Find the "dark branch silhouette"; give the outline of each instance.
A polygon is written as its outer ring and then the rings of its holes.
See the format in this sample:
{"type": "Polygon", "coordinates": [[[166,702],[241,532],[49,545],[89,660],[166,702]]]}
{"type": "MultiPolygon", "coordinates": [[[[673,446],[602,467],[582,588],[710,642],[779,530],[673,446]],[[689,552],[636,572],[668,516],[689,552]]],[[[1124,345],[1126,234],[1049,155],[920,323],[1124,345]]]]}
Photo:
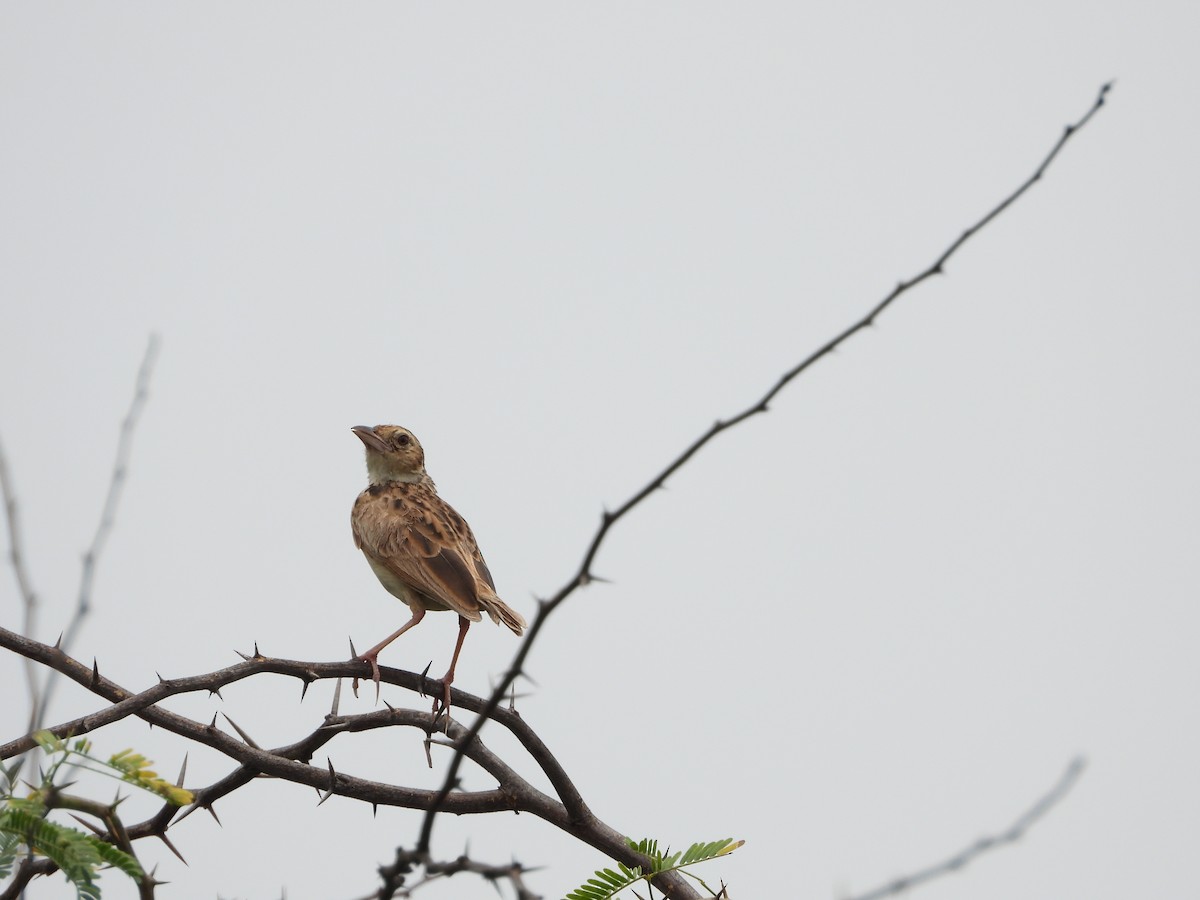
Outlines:
{"type": "MultiPolygon", "coordinates": [[[[603,513],[601,523],[588,546],[576,574],[549,599],[539,601],[538,612],[506,672],[493,691],[486,708],[470,727],[470,736],[478,735],[493,708],[500,704],[511,686],[522,673],[525,661],[545,622],[557,607],[577,590],[595,579],[591,566],[610,528],[653,493],[664,486],[666,481],[717,435],[756,415],[767,412],[770,401],[798,376],[858,332],[871,326],[879,315],[904,293],[936,274],[943,274],[945,264],[965,242],[1009,207],[1040,179],[1070,138],[1089,122],[1105,103],[1111,82],[1101,87],[1093,104],[1079,120],[1068,126],[1031,176],[951,243],[931,265],[908,281],[902,281],[864,316],[786,372],[760,400],[728,419],[718,420],[649,482],[614,511],[603,513]]],[[[462,756],[460,752],[450,761],[437,802],[426,812],[417,846],[419,850],[428,852],[435,817],[456,783],[462,756]]]]}
{"type": "MultiPolygon", "coordinates": [[[[144,837],[156,837],[183,859],[166,835],[171,826],[200,808],[216,816],[214,804],[259,776],[270,776],[314,788],[321,803],[333,795],[425,811],[413,849],[398,848],[394,864],[380,868],[381,886],[370,898],[403,896],[432,879],[467,871],[497,883],[505,880],[521,899],[533,896],[522,883],[523,865],[489,866],[463,856],[451,862],[435,860],[429,850],[437,813],[530,812],[627,866],[645,866],[649,860],[630,848],[623,834],[597,819],[552,751],[518,713],[502,705],[550,614],[578,589],[597,579],[592,566],[610,529],[655,491],[719,434],[768,409],[772,400],[799,375],[873,322],[902,294],[938,273],[964,243],[1022,196],[1044,173],[1068,141],[1103,105],[1110,86],[1104,85],[1090,109],[1064,132],[1030,177],[957,238],[924,271],[899,284],[860,319],[784,373],[760,399],[728,419],[718,420],[616,510],[604,513],[574,576],[551,597],[538,602],[538,612],[503,677],[487,698],[451,689],[451,707],[476,714],[470,726],[426,712],[391,707],[363,714],[339,715],[336,690],[332,710],[316,728],[289,745],[266,750],[228,716],[205,723],[162,709],[160,702],[182,693],[219,692],[223,686],[268,672],[294,677],[301,682],[301,699],[314,681],[363,677],[366,664],[359,660],[319,663],[270,658],[256,650],[241,663],[202,675],[168,679],[135,694],[69,655],[71,642],[90,607],[95,566],[111,528],[127,465],[132,436],[145,400],[157,344],[152,338],[138,375],[134,399],[122,425],[116,463],[97,531],[85,560],[76,610],[64,637],[54,646],[34,640],[37,600],[23,562],[15,495],[4,459],[0,453],[0,487],[4,495],[12,558],[25,611],[25,636],[0,627],[0,646],[25,658],[31,686],[31,732],[42,723],[56,679],[65,677],[104,699],[105,705],[88,715],[52,727],[58,737],[83,735],[132,715],[230,757],[235,767],[219,781],[193,790],[194,802],[185,810],[166,805],[146,821],[127,826],[111,814],[102,837],[125,849],[144,837]],[[432,746],[448,745],[451,754],[440,789],[424,790],[379,782],[338,771],[326,747],[342,735],[389,727],[409,727],[422,733],[424,750],[432,765],[432,746]],[[513,734],[550,783],[554,797],[537,789],[483,743],[480,731],[489,719],[513,734]],[[461,790],[460,767],[468,758],[496,781],[495,789],[461,790]],[[416,865],[424,871],[414,885],[404,881],[416,865]],[[35,676],[41,666],[48,672],[40,693],[35,676]],[[313,755],[325,748],[325,766],[312,764],[313,755]]],[[[1054,789],[1003,834],[980,841],[945,862],[894,881],[855,900],[874,900],[961,868],[980,854],[1017,840],[1069,790],[1083,765],[1077,761],[1054,789]]],[[[417,695],[444,688],[441,682],[399,669],[379,667],[380,679],[417,695]]],[[[656,876],[653,885],[673,900],[693,900],[701,895],[679,872],[656,876]]],[[[30,858],[19,864],[13,881],[0,897],[17,896],[32,876],[54,871],[54,862],[30,858]]],[[[0,744],[0,760],[15,758],[36,746],[31,733],[0,744]]],[[[142,896],[152,896],[156,883],[151,875],[139,885],[142,896]]]]}

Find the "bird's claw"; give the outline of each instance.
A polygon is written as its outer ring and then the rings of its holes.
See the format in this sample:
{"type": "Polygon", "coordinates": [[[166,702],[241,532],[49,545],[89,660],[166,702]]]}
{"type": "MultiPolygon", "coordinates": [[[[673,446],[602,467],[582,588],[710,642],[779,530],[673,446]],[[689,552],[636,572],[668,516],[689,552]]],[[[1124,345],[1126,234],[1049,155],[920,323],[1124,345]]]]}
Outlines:
{"type": "Polygon", "coordinates": [[[432,707],[432,715],[435,726],[437,725],[439,719],[444,715],[446,719],[444,729],[448,735],[450,719],[450,697],[451,689],[449,683],[443,683],[443,695],[439,697],[435,697],[432,707]]]}
{"type": "MultiPolygon", "coordinates": [[[[356,661],[369,663],[371,670],[371,676],[376,688],[376,704],[380,699],[381,677],[376,655],[366,654],[355,658],[356,661]]],[[[355,696],[358,696],[358,680],[357,676],[353,681],[352,686],[355,696]]]]}

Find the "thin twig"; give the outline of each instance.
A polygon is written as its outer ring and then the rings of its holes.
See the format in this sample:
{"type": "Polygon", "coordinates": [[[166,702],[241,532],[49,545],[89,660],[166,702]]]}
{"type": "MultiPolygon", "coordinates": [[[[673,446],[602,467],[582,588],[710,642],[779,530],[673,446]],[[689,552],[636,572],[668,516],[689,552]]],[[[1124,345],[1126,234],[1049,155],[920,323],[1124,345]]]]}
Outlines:
{"type": "MultiPolygon", "coordinates": [[[[567,598],[594,579],[591,566],[611,527],[654,492],[665,486],[666,481],[717,435],[756,415],[767,412],[771,401],[794,379],[857,333],[873,325],[875,319],[901,295],[934,275],[943,274],[945,264],[965,242],[1010,206],[1040,179],[1070,138],[1090,121],[1104,104],[1112,85],[1106,82],[1100,89],[1095,101],[1079,120],[1066,126],[1056,143],[1031,175],[1012,192],[960,235],[925,269],[907,281],[902,281],[865,315],[782,375],[760,400],[728,419],[718,420],[649,482],[614,511],[605,511],[575,575],[550,600],[540,600],[538,611],[504,676],[493,690],[486,709],[477,716],[470,729],[470,736],[477,735],[495,708],[500,705],[509,688],[522,673],[525,661],[548,616],[567,598]]],[[[451,759],[436,803],[424,815],[416,850],[428,854],[434,820],[457,781],[462,757],[461,749],[451,759]]]]}
{"type": "MultiPolygon", "coordinates": [[[[33,638],[37,622],[38,599],[26,567],[16,493],[2,445],[0,445],[0,496],[4,502],[6,524],[9,538],[9,555],[23,608],[22,633],[33,638]]],[[[31,718],[40,705],[40,693],[37,676],[38,670],[33,661],[25,657],[24,666],[31,712],[31,718]]]]}
{"type": "MultiPolygon", "coordinates": [[[[65,630],[59,645],[65,653],[69,653],[84,620],[90,611],[96,565],[113,526],[116,511],[126,479],[134,432],[148,397],[149,385],[159,346],[158,336],[152,334],[149,339],[137,374],[133,399],[121,425],[116,455],[106,497],[102,508],[99,522],[91,543],[83,558],[81,578],[74,612],[65,630]]],[[[41,701],[36,710],[31,711],[30,732],[37,731],[42,725],[51,701],[59,674],[52,669],[47,675],[41,693],[41,701]]]]}
{"type": "Polygon", "coordinates": [[[488,864],[472,859],[465,853],[454,859],[446,861],[432,860],[425,856],[404,848],[397,848],[395,861],[391,865],[380,867],[380,875],[384,882],[382,886],[363,900],[390,900],[395,897],[412,897],[419,888],[436,881],[451,877],[462,872],[472,873],[496,885],[501,881],[508,881],[513,889],[516,900],[541,900],[540,896],[532,892],[524,883],[523,875],[531,871],[515,861],[507,864],[488,864]],[[411,885],[406,885],[406,880],[415,866],[420,866],[425,873],[411,885]]]}
{"type": "Polygon", "coordinates": [[[849,899],[854,900],[875,900],[903,892],[934,879],[960,870],[982,854],[1016,842],[1054,806],[1062,800],[1078,780],[1085,766],[1085,760],[1080,756],[1071,761],[1054,786],[1029,809],[1016,819],[1009,828],[995,835],[981,838],[963,850],[943,861],[849,899]]]}

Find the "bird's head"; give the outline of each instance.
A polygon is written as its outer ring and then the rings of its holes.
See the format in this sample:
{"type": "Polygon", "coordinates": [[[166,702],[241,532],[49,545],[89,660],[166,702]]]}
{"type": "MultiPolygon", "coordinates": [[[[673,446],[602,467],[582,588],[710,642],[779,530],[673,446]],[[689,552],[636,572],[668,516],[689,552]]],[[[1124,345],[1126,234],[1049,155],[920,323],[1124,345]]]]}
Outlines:
{"type": "Polygon", "coordinates": [[[416,436],[403,427],[394,425],[364,426],[352,427],[353,433],[357,435],[365,446],[367,465],[370,483],[378,484],[390,481],[398,481],[418,483],[429,481],[424,465],[424,452],[416,436]]]}

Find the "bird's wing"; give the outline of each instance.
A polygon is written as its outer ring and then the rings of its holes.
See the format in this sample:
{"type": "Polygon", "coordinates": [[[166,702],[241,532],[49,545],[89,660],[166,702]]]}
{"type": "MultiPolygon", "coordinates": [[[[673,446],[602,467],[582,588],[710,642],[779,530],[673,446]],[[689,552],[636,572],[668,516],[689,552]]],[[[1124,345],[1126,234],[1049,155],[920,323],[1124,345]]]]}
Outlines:
{"type": "Polygon", "coordinates": [[[476,540],[467,522],[448,504],[441,502],[443,516],[456,535],[459,549],[463,553],[469,556],[474,569],[479,578],[492,590],[493,596],[495,591],[495,583],[479,548],[476,540]]]}
{"type": "Polygon", "coordinates": [[[360,495],[352,514],[352,527],[356,543],[368,555],[412,588],[436,600],[472,621],[479,621],[481,608],[479,578],[473,562],[478,550],[464,542],[455,524],[462,519],[434,494],[413,485],[399,483],[374,487],[360,495]]]}

